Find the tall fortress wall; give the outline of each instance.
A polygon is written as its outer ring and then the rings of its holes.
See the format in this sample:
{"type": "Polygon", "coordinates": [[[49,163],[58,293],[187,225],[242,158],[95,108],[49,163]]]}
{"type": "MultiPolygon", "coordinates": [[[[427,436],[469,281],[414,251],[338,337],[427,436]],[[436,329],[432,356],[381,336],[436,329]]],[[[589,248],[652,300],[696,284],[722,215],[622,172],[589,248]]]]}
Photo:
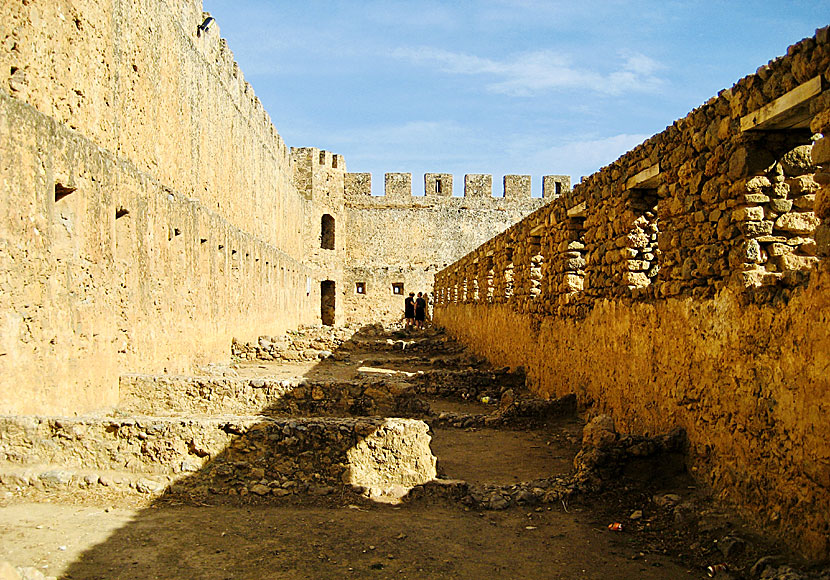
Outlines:
{"type": "MultiPolygon", "coordinates": [[[[468,209],[431,215],[430,219],[462,221],[481,232],[465,245],[432,251],[428,273],[416,279],[398,274],[356,296],[351,257],[372,252],[350,248],[384,229],[386,241],[419,234],[399,225],[393,211],[429,212],[414,201],[408,209],[374,207],[369,221],[349,201],[344,157],[314,148],[289,148],[282,140],[199,0],[161,0],[149,3],[115,0],[56,1],[33,0],[0,4],[0,160],[3,178],[0,219],[0,366],[0,413],[77,413],[110,407],[118,402],[118,376],[125,372],[184,372],[209,362],[228,360],[232,337],[248,341],[305,324],[363,322],[382,304],[390,319],[403,307],[391,283],[431,290],[432,273],[501,230],[468,218],[468,209]],[[322,223],[329,219],[331,243],[323,239],[322,223]],[[27,385],[27,397],[19,396],[20,385],[27,385]]],[[[374,272],[387,271],[368,256],[358,264],[374,272]]],[[[515,221],[541,204],[528,198],[525,211],[511,211],[515,221]]],[[[409,250],[401,257],[386,255],[394,269],[411,257],[409,250]]]]}
{"type": "Polygon", "coordinates": [[[117,376],[128,369],[177,372],[209,361],[226,359],[231,336],[252,337],[315,321],[314,299],[307,291],[308,268],[303,265],[303,239],[297,222],[311,208],[293,186],[289,153],[214,27],[203,32],[196,29],[204,20],[200,2],[73,2],[33,1],[3,3],[0,7],[0,62],[4,192],[0,225],[0,277],[4,282],[0,301],[0,348],[3,370],[0,382],[2,412],[80,412],[117,403],[117,376]],[[19,397],[20,385],[27,385],[27,397],[19,397]]]}

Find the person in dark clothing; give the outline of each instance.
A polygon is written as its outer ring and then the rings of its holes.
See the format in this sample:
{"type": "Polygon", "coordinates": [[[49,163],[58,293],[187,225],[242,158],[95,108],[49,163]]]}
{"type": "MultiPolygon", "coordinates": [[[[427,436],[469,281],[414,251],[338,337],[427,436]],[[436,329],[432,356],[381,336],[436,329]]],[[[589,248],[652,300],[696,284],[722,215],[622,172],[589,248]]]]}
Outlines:
{"type": "Polygon", "coordinates": [[[416,299],[415,304],[415,322],[416,328],[423,329],[425,321],[426,315],[426,309],[427,303],[421,292],[419,292],[416,299]]]}
{"type": "Polygon", "coordinates": [[[405,313],[404,311],[405,324],[406,328],[410,328],[414,324],[415,316],[415,311],[416,309],[415,304],[414,293],[410,293],[408,297],[405,299],[404,306],[405,313]]]}

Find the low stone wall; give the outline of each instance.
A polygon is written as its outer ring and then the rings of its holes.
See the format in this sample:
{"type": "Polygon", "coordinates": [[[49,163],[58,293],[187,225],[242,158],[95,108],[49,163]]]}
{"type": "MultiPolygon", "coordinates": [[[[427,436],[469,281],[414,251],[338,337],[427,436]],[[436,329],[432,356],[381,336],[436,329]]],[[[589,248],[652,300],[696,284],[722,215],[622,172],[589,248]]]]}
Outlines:
{"type": "Polygon", "coordinates": [[[77,419],[0,416],[0,482],[9,487],[32,485],[38,487],[76,485],[129,486],[143,493],[159,492],[175,482],[178,487],[191,493],[254,493],[260,495],[287,495],[313,486],[336,487],[346,484],[362,487],[372,496],[401,496],[405,490],[435,477],[435,459],[429,448],[428,426],[420,420],[355,418],[325,419],[277,419],[258,417],[237,417],[186,419],[140,417],[128,419],[77,419]]]}
{"type": "Polygon", "coordinates": [[[429,413],[429,406],[416,398],[416,387],[409,383],[367,378],[357,381],[312,380],[308,379],[253,379],[152,375],[123,375],[120,379],[120,398],[119,411],[139,415],[210,415],[221,414],[283,416],[406,416],[429,413]]]}
{"type": "Polygon", "coordinates": [[[470,368],[461,370],[438,370],[423,372],[410,379],[414,386],[417,393],[445,398],[468,400],[481,400],[484,396],[493,401],[499,401],[503,393],[511,389],[523,389],[525,385],[525,377],[524,372],[513,372],[507,368],[484,370],[470,368]]]}
{"type": "Polygon", "coordinates": [[[690,441],[690,465],[699,479],[807,556],[830,557],[830,428],[822,418],[830,411],[830,265],[830,104],[830,27],[791,47],[785,57],[774,60],[582,182],[573,189],[436,275],[435,321],[495,364],[526,367],[531,390],[547,396],[575,393],[590,412],[609,412],[627,432],[645,434],[685,427],[690,441]]]}

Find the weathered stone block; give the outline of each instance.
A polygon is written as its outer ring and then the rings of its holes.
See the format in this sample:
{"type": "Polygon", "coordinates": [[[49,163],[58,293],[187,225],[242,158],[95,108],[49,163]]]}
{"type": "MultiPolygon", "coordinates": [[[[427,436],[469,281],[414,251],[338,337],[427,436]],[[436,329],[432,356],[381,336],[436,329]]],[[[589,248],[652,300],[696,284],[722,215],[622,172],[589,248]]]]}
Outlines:
{"type": "Polygon", "coordinates": [[[770,198],[766,195],[758,193],[749,193],[744,196],[744,201],[748,204],[761,204],[769,202],[770,198]]]}
{"type": "Polygon", "coordinates": [[[830,257],[830,224],[821,224],[816,229],[815,233],[816,251],[816,255],[825,258],[830,257]]]}
{"type": "Polygon", "coordinates": [[[743,222],[740,227],[741,231],[747,236],[754,237],[772,234],[774,226],[774,222],[771,220],[765,220],[758,222],[754,221],[750,222],[743,222]]]}
{"type": "Polygon", "coordinates": [[[822,165],[830,163],[830,137],[825,137],[813,143],[811,150],[811,161],[813,165],[822,165]]]}
{"type": "Polygon", "coordinates": [[[830,187],[822,187],[816,194],[814,205],[814,211],[816,216],[821,219],[826,220],[830,219],[830,187]]]}
{"type": "Polygon", "coordinates": [[[801,145],[791,150],[784,155],[780,161],[786,175],[791,176],[796,176],[808,173],[813,169],[814,164],[811,158],[811,153],[812,145],[801,145]]]}
{"type": "Polygon", "coordinates": [[[786,254],[792,254],[794,250],[792,246],[784,243],[771,243],[768,248],[768,254],[773,257],[777,257],[786,254]]]}
{"type": "Polygon", "coordinates": [[[771,200],[768,205],[768,208],[775,213],[780,214],[788,212],[792,209],[793,203],[792,201],[785,199],[776,198],[771,200]]]}
{"type": "Polygon", "coordinates": [[[748,206],[744,207],[741,207],[733,211],[732,218],[735,221],[760,221],[764,219],[764,211],[763,207],[757,206],[748,206]]]}
{"type": "Polygon", "coordinates": [[[775,222],[775,228],[781,230],[797,234],[808,234],[813,232],[820,221],[813,212],[792,212],[781,215],[775,222]]]}
{"type": "Polygon", "coordinates": [[[623,274],[622,280],[625,285],[637,287],[642,287],[646,286],[650,284],[650,280],[646,274],[642,272],[634,272],[628,271],[623,274]]]}

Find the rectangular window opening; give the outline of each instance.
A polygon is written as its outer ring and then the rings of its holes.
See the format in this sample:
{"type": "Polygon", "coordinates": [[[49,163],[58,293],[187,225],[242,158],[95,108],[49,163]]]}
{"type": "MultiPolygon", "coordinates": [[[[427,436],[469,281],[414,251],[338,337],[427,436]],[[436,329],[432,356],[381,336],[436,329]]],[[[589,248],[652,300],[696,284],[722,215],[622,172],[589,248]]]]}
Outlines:
{"type": "Polygon", "coordinates": [[[319,158],[319,163],[324,166],[326,157],[326,152],[324,151],[320,151],[319,158]]]}
{"type": "Polygon", "coordinates": [[[393,283],[392,286],[392,294],[395,295],[403,295],[404,291],[404,284],[402,283],[393,283]]]}
{"type": "Polygon", "coordinates": [[[442,192],[442,181],[438,178],[435,182],[435,193],[437,194],[441,194],[442,192]]]}
{"type": "Polygon", "coordinates": [[[356,294],[365,294],[366,292],[365,283],[363,282],[356,282],[355,286],[355,290],[356,294]]]}

